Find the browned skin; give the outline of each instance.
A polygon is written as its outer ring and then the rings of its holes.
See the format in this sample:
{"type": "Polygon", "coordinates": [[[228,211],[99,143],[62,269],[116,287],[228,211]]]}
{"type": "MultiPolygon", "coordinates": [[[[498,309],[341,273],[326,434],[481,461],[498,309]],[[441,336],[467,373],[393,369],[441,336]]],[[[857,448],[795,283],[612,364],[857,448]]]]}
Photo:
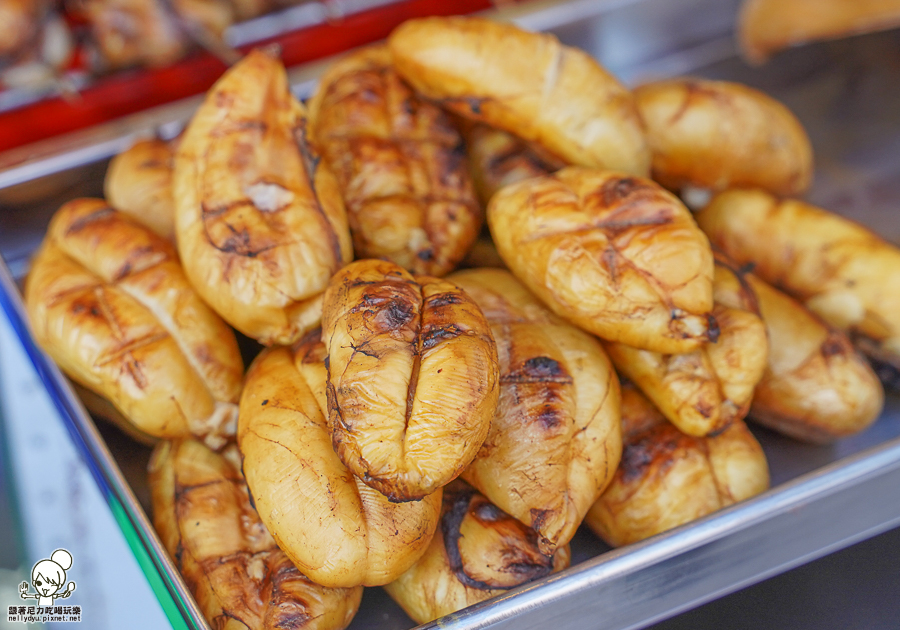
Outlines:
{"type": "Polygon", "coordinates": [[[328,421],[333,434],[334,447],[344,464],[366,483],[394,501],[418,500],[451,481],[471,462],[488,433],[499,391],[497,350],[488,324],[479,308],[457,285],[436,278],[412,275],[389,261],[364,260],[350,264],[333,277],[326,292],[323,309],[323,339],[328,349],[328,421]]]}
{"type": "Polygon", "coordinates": [[[640,176],[648,176],[650,156],[643,130],[631,93],[584,51],[562,45],[552,34],[528,32],[508,23],[500,23],[477,17],[435,17],[408,20],[393,31],[388,42],[393,61],[398,72],[416,91],[458,115],[505,130],[541,147],[566,163],[596,168],[614,169],[640,176]]]}
{"type": "Polygon", "coordinates": [[[174,152],[169,142],[157,139],[140,141],[111,160],[104,182],[104,194],[110,205],[133,218],[170,242],[175,243],[174,224],[174,201],[172,195],[172,175],[174,152]]]}
{"type": "Polygon", "coordinates": [[[282,549],[308,577],[321,584],[334,587],[375,586],[390,582],[411,566],[425,552],[440,518],[441,489],[419,501],[392,503],[384,495],[364,484],[343,465],[334,451],[326,418],[326,385],[325,352],[317,331],[312,331],[294,349],[276,348],[263,352],[249,369],[241,402],[238,438],[243,460],[243,469],[260,517],[282,549]]]}
{"type": "Polygon", "coordinates": [[[665,531],[762,492],[769,487],[768,465],[761,447],[742,421],[738,419],[717,436],[701,438],[685,435],[669,422],[633,385],[627,384],[622,387],[622,422],[624,437],[622,461],[611,484],[589,512],[584,521],[611,546],[626,545],[665,531]]]}
{"type": "Polygon", "coordinates": [[[576,325],[603,338],[662,353],[685,353],[718,336],[718,329],[711,315],[713,304],[713,256],[707,239],[695,224],[688,210],[676,197],[652,181],[613,172],[567,166],[553,175],[526,180],[508,186],[494,195],[488,207],[488,220],[496,248],[515,276],[555,312],[576,325]]]}
{"type": "Polygon", "coordinates": [[[51,3],[46,0],[0,0],[0,61],[4,61],[4,57],[14,55],[20,52],[37,37],[41,18],[51,3]]]}
{"type": "Polygon", "coordinates": [[[321,313],[321,294],[333,273],[352,258],[352,249],[343,202],[333,175],[306,138],[306,110],[290,93],[285,70],[279,60],[257,49],[246,56],[214,85],[188,126],[177,150],[173,178],[178,248],[188,276],[202,297],[227,321],[243,333],[267,345],[292,343],[318,324],[321,313]]]}
{"type": "Polygon", "coordinates": [[[110,400],[139,430],[157,437],[183,437],[191,434],[206,439],[211,446],[221,446],[236,430],[237,401],[240,394],[243,365],[233,332],[197,295],[187,281],[171,244],[98,199],[77,199],[62,206],[52,220],[44,242],[34,260],[25,288],[25,300],[36,340],[72,379],[110,400]]]}
{"type": "Polygon", "coordinates": [[[233,445],[226,450],[226,456],[215,454],[194,439],[160,443],[151,458],[149,480],[152,497],[154,526],[209,623],[217,630],[342,630],[351,622],[360,604],[363,588],[327,588],[313,583],[300,572],[277,546],[258,516],[250,500],[247,486],[238,469],[239,457],[233,445]]]}
{"type": "Polygon", "coordinates": [[[415,95],[394,71],[385,45],[362,49],[333,65],[320,81],[318,90],[310,102],[310,128],[325,158],[337,178],[347,207],[356,256],[363,258],[387,258],[414,273],[441,276],[454,269],[475,240],[484,218],[467,171],[462,138],[441,109],[415,95]]]}
{"type": "Polygon", "coordinates": [[[796,301],[752,275],[747,275],[748,279],[758,298],[770,341],[769,361],[764,375],[755,391],[749,417],[759,422],[797,439],[817,443],[825,443],[864,430],[879,417],[884,401],[884,392],[876,375],[865,360],[858,355],[845,334],[828,326],[796,301]]]}
{"type": "Polygon", "coordinates": [[[744,58],[753,63],[762,63],[775,53],[785,48],[823,39],[832,39],[893,28],[900,25],[900,0],[745,0],[739,14],[738,39],[744,58]]]}
{"type": "Polygon", "coordinates": [[[225,29],[235,21],[235,15],[231,2],[218,0],[80,0],[67,3],[71,10],[88,22],[91,28],[92,42],[101,58],[97,64],[107,68],[119,68],[136,65],[153,66],[169,65],[182,57],[198,44],[214,48],[220,47],[225,29]]]}
{"type": "Polygon", "coordinates": [[[698,437],[719,433],[735,420],[744,418],[749,410],[754,388],[762,377],[767,364],[768,343],[765,325],[761,317],[756,298],[743,276],[723,254],[716,252],[716,263],[713,287],[715,303],[713,314],[719,326],[719,336],[717,341],[685,354],[661,354],[637,349],[618,343],[606,343],[605,347],[620,374],[634,382],[681,432],[698,437]]]}
{"type": "Polygon", "coordinates": [[[473,180],[483,203],[487,204],[494,193],[506,185],[530,178],[549,174],[564,167],[565,163],[551,155],[537,150],[532,146],[510,133],[481,124],[470,124],[463,127],[473,180]]]}
{"type": "Polygon", "coordinates": [[[676,78],[647,84],[634,89],[635,102],[646,126],[647,138],[653,154],[652,173],[655,180],[674,191],[689,186],[717,190],[738,186],[756,186],[780,195],[797,195],[809,188],[813,173],[813,155],[810,141],[801,123],[784,105],[765,94],[742,84],[693,78],[676,78]]]}
{"type": "Polygon", "coordinates": [[[567,544],[548,557],[540,551],[535,532],[505,513],[468,485],[455,480],[445,488],[440,527],[426,553],[418,562],[385,589],[416,623],[426,623],[476,603],[501,594],[505,591],[568,567],[571,555],[567,544]]]}
{"type": "Polygon", "coordinates": [[[171,64],[181,58],[188,50],[190,42],[178,25],[174,15],[167,11],[164,5],[157,0],[84,0],[78,3],[71,3],[81,17],[87,21],[91,29],[92,40],[105,66],[115,68],[137,65],[159,66],[171,64]]]}
{"type": "Polygon", "coordinates": [[[889,382],[900,383],[900,248],[884,240],[864,226],[831,212],[798,200],[780,199],[760,190],[733,189],[717,195],[705,209],[697,214],[697,221],[713,243],[741,265],[752,264],[758,277],[800,299],[803,304],[831,325],[847,332],[854,338],[861,339],[864,350],[884,366],[889,382]]]}
{"type": "Polygon", "coordinates": [[[548,555],[571,539],[585,514],[610,480],[618,464],[621,449],[618,380],[597,339],[552,314],[507,271],[482,269],[455,273],[448,278],[460,285],[478,304],[490,323],[500,359],[500,400],[489,433],[476,458],[461,476],[491,499],[493,503],[537,532],[539,548],[548,555]]]}

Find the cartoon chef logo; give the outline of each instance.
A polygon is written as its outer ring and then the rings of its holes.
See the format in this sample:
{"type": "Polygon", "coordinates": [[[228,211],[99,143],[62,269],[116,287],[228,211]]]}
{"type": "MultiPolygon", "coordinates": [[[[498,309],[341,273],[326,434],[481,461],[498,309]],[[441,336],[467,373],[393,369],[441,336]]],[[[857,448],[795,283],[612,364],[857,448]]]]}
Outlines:
{"type": "Polygon", "coordinates": [[[38,600],[27,606],[25,601],[18,605],[9,605],[8,610],[7,621],[23,623],[80,622],[82,613],[80,605],[63,605],[62,599],[67,599],[75,591],[76,585],[74,581],[67,581],[67,571],[73,566],[73,557],[67,549],[56,549],[48,559],[41,560],[33,566],[31,574],[31,585],[36,592],[31,593],[28,582],[22,582],[19,589],[21,600],[38,600]]]}
{"type": "Polygon", "coordinates": [[[58,549],[51,554],[50,558],[37,562],[32,569],[32,584],[37,592],[33,594],[29,593],[28,583],[24,582],[20,585],[20,598],[25,599],[38,599],[38,606],[53,606],[55,599],[69,597],[76,587],[75,581],[71,581],[66,584],[66,571],[71,568],[73,561],[72,555],[65,549],[58,549]]]}

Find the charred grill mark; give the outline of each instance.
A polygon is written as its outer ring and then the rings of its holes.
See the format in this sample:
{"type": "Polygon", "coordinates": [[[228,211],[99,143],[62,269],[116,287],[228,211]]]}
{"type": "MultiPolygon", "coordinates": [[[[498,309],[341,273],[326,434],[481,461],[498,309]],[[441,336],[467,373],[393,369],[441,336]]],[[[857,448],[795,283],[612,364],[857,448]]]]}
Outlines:
{"type": "Polygon", "coordinates": [[[96,303],[92,301],[89,305],[83,301],[84,297],[80,299],[77,299],[71,302],[70,311],[74,314],[79,315],[87,312],[91,317],[103,319],[104,315],[96,303]]]}
{"type": "Polygon", "coordinates": [[[443,341],[455,338],[465,333],[458,325],[450,323],[437,327],[431,327],[425,331],[420,336],[420,343],[422,348],[426,350],[431,349],[443,341]]]}
{"type": "Polygon", "coordinates": [[[147,245],[135,248],[130,251],[126,260],[113,277],[114,282],[121,281],[133,273],[147,270],[169,259],[168,255],[163,256],[160,260],[152,261],[148,267],[135,264],[147,255],[159,251],[152,245],[147,245]]]}
{"type": "Polygon", "coordinates": [[[706,314],[708,329],[706,335],[709,342],[716,343],[720,335],[721,331],[717,321],[712,313],[706,314]]]}
{"type": "Polygon", "coordinates": [[[606,181],[597,193],[600,197],[604,206],[609,207],[616,205],[640,193],[646,193],[647,191],[656,192],[650,185],[631,177],[626,177],[622,178],[613,178],[606,181]]]}
{"type": "Polygon", "coordinates": [[[231,235],[225,239],[223,243],[217,243],[211,240],[211,244],[218,250],[224,253],[253,258],[263,251],[271,248],[265,247],[255,251],[251,246],[251,238],[249,233],[246,228],[236,229],[229,223],[225,223],[225,227],[231,232],[231,235]]]}
{"type": "Polygon", "coordinates": [[[523,373],[540,380],[562,377],[565,373],[561,365],[555,360],[551,358],[543,356],[528,358],[523,367],[523,373]]]}
{"type": "Polygon", "coordinates": [[[843,335],[836,331],[831,331],[828,336],[823,342],[820,347],[820,352],[825,359],[835,355],[848,354],[850,350],[843,335]]]}
{"type": "Polygon", "coordinates": [[[105,206],[99,208],[88,214],[77,218],[68,225],[65,231],[65,235],[72,235],[87,227],[93,223],[111,218],[115,214],[115,210],[109,206],[105,206]]]}
{"type": "Polygon", "coordinates": [[[531,528],[536,532],[542,530],[547,520],[552,517],[554,511],[549,509],[543,509],[533,508],[530,510],[531,528]]]}
{"type": "Polygon", "coordinates": [[[723,252],[714,246],[712,246],[714,257],[714,264],[730,272],[737,280],[741,288],[741,302],[746,310],[750,311],[759,316],[761,313],[757,297],[751,286],[747,280],[746,275],[752,272],[756,264],[751,262],[739,267],[723,252]]]}
{"type": "Polygon", "coordinates": [[[659,209],[656,213],[638,218],[619,220],[615,219],[615,213],[609,218],[597,222],[594,227],[599,228],[607,232],[618,233],[634,227],[645,227],[666,225],[672,223],[674,219],[669,209],[659,209]]]}
{"type": "Polygon", "coordinates": [[[180,537],[179,538],[174,555],[175,562],[179,570],[183,572],[183,559],[184,549],[183,542],[180,537]]]}
{"type": "Polygon", "coordinates": [[[678,108],[669,119],[668,124],[672,125],[678,122],[688,110],[695,96],[700,91],[700,87],[695,81],[684,81],[684,96],[678,108]]]}
{"type": "Polygon", "coordinates": [[[482,105],[491,99],[485,97],[452,97],[437,100],[437,102],[442,106],[453,111],[455,105],[460,106],[476,116],[481,116],[482,112],[482,105]]]}
{"type": "Polygon", "coordinates": [[[573,380],[562,365],[550,357],[541,356],[528,359],[519,368],[501,376],[501,383],[510,384],[543,383],[571,384],[573,380]]]}
{"type": "Polygon", "coordinates": [[[601,255],[601,261],[606,267],[609,273],[611,283],[615,289],[619,287],[618,276],[618,268],[617,264],[618,254],[616,250],[611,246],[607,246],[601,255]]]}
{"type": "Polygon", "coordinates": [[[455,292],[447,292],[445,293],[437,294],[429,297],[425,303],[425,308],[435,309],[449,305],[454,305],[463,303],[463,299],[455,292]]]}
{"type": "Polygon", "coordinates": [[[645,476],[655,462],[664,465],[671,460],[671,454],[677,450],[684,439],[690,439],[678,432],[675,428],[668,425],[662,425],[636,435],[630,442],[624,444],[619,471],[623,483],[631,483],[645,476]]]}
{"type": "Polygon", "coordinates": [[[690,108],[691,102],[700,97],[706,97],[720,104],[728,107],[732,107],[732,99],[729,94],[723,92],[706,86],[702,82],[695,80],[687,80],[683,82],[684,90],[684,97],[679,107],[670,118],[668,122],[670,125],[678,122],[690,108]]]}
{"type": "Polygon", "coordinates": [[[443,186],[457,188],[464,180],[464,176],[465,162],[467,158],[465,146],[461,139],[449,149],[444,149],[436,151],[436,160],[435,167],[438,175],[438,179],[443,186]]]}
{"type": "Polygon", "coordinates": [[[205,202],[201,201],[201,215],[204,219],[216,217],[221,215],[236,208],[245,207],[255,208],[254,204],[248,199],[239,199],[241,200],[236,200],[209,208],[205,202]]]}
{"type": "Polygon", "coordinates": [[[693,407],[699,414],[705,418],[709,419],[713,414],[716,410],[716,408],[710,401],[705,399],[700,399],[693,407]]]}
{"type": "Polygon", "coordinates": [[[305,610],[301,603],[291,604],[288,602],[280,602],[274,628],[288,630],[295,630],[306,627],[309,621],[313,619],[305,610]],[[289,607],[291,609],[300,609],[295,611],[289,612],[285,609],[289,607]]]}
{"type": "Polygon", "coordinates": [[[541,409],[536,418],[537,421],[547,430],[549,430],[557,427],[563,423],[563,418],[557,406],[552,403],[547,403],[541,407],[541,409]]]}
{"type": "Polygon", "coordinates": [[[469,108],[472,113],[476,115],[482,115],[482,109],[481,109],[483,102],[488,99],[480,98],[470,97],[463,100],[469,108]]]}
{"type": "MultiPolygon", "coordinates": [[[[536,532],[521,525],[517,521],[471,489],[465,489],[444,497],[445,505],[450,502],[450,506],[443,515],[441,521],[441,529],[449,566],[458,580],[465,586],[481,590],[508,590],[526,582],[545,576],[552,571],[552,558],[544,555],[537,551],[537,536],[536,532]],[[525,537],[524,544],[534,550],[533,554],[523,554],[521,548],[505,545],[501,552],[502,566],[494,568],[499,573],[510,574],[517,577],[515,583],[508,586],[493,584],[472,578],[465,570],[463,559],[459,548],[462,522],[468,514],[487,527],[492,523],[507,521],[514,522],[517,530],[522,531],[525,537]]],[[[552,510],[532,510],[532,515],[540,522],[551,514],[552,510]]]]}
{"type": "MultiPolygon", "coordinates": [[[[245,120],[236,120],[238,121],[229,120],[226,124],[222,124],[214,128],[211,132],[211,136],[219,138],[235,133],[240,133],[246,131],[257,131],[264,135],[268,129],[267,125],[264,121],[251,119],[245,120]]],[[[220,92],[217,96],[217,101],[226,95],[220,92]]],[[[230,103],[224,106],[229,106],[230,103]]]]}
{"type": "Polygon", "coordinates": [[[407,300],[400,298],[390,300],[386,306],[376,311],[374,321],[380,328],[390,330],[395,330],[407,325],[412,320],[415,315],[413,307],[407,300]]]}
{"type": "MultiPolygon", "coordinates": [[[[468,513],[470,503],[475,494],[473,490],[466,490],[458,493],[452,500],[452,505],[443,515],[441,521],[441,530],[449,566],[459,582],[468,587],[483,590],[491,590],[498,588],[489,584],[472,578],[465,571],[459,545],[461,535],[460,528],[463,520],[468,513]]],[[[511,587],[501,589],[506,590],[511,587]]]]}

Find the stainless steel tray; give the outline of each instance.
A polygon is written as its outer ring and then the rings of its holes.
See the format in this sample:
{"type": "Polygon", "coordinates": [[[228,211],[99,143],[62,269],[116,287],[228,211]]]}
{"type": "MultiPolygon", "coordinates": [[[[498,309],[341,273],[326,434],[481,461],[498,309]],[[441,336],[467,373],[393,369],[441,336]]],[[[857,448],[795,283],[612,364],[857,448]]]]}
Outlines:
{"type": "MultiPolygon", "coordinates": [[[[770,461],[773,487],[769,492],[673,531],[622,549],[611,550],[587,531],[580,531],[573,543],[574,567],[423,627],[466,629],[485,628],[626,629],[647,625],[900,525],[900,397],[890,394],[882,417],[866,432],[825,447],[803,445],[761,428],[753,428],[770,461]]],[[[628,83],[683,73],[744,82],[762,89],[791,106],[808,129],[817,153],[816,181],[808,199],[867,224],[890,241],[900,242],[900,222],[894,216],[900,204],[900,32],[888,32],[787,51],[762,68],[749,68],[735,57],[732,29],[739,0],[576,0],[536,2],[501,13],[530,29],[553,31],[565,42],[588,50],[628,83]]],[[[0,252],[13,275],[21,277],[54,209],[73,196],[101,194],[106,159],[141,134],[173,134],[196,106],[196,99],[150,111],[104,126],[0,156],[0,252]]],[[[147,506],[144,467],[148,453],[105,426],[95,427],[56,368],[37,352],[32,356],[109,493],[122,504],[175,602],[185,598],[184,585],[166,558],[155,558],[161,548],[140,506],[147,506]]],[[[351,628],[404,629],[414,625],[380,589],[366,589],[362,608],[351,628]]],[[[291,77],[300,96],[309,93],[320,64],[295,70],[291,77]]],[[[8,273],[0,267],[4,302],[8,312],[19,313],[19,299],[8,273]]],[[[206,627],[189,598],[180,609],[191,627],[206,627]]]]}

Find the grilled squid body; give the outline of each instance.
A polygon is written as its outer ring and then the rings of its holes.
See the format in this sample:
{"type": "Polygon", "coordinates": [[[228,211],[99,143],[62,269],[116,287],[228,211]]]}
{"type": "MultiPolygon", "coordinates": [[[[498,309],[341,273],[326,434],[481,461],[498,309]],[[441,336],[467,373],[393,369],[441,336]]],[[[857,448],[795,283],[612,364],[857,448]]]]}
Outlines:
{"type": "Polygon", "coordinates": [[[737,419],[716,437],[693,437],[680,432],[634,387],[626,385],[622,389],[622,419],[624,442],[622,462],[609,486],[587,515],[585,523],[610,545],[616,547],[633,543],[689,522],[732,504],[759,494],[769,488],[769,471],[764,452],[742,420],[737,419]]]}
{"type": "Polygon", "coordinates": [[[456,114],[509,132],[537,145],[567,163],[589,167],[614,169],[642,176],[648,175],[650,158],[641,123],[630,92],[585,52],[562,45],[554,35],[524,31],[513,25],[472,17],[410,19],[394,30],[389,39],[390,51],[397,71],[418,92],[456,114]]]}
{"type": "Polygon", "coordinates": [[[290,343],[318,324],[321,313],[321,295],[331,275],[353,257],[345,210],[335,179],[305,138],[306,120],[304,108],[289,92],[285,70],[280,62],[261,51],[254,51],[229,70],[212,89],[188,126],[176,154],[173,182],[178,248],[188,276],[198,292],[222,317],[241,332],[265,344],[290,343]]]}
{"type": "Polygon", "coordinates": [[[175,243],[174,218],[174,201],[172,193],[172,176],[174,152],[169,142],[154,139],[140,141],[111,160],[104,182],[104,194],[110,205],[133,218],[170,242],[175,243]]]}
{"type": "Polygon", "coordinates": [[[680,190],[687,186],[716,190],[740,186],[756,186],[780,195],[798,195],[810,187],[813,171],[813,156],[810,140],[797,118],[781,103],[759,91],[738,83],[687,78],[677,78],[643,85],[634,90],[635,101],[646,127],[646,132],[653,156],[652,167],[653,179],[670,189],[680,190]]]}
{"type": "Polygon", "coordinates": [[[440,527],[423,557],[395,581],[384,587],[388,593],[416,623],[423,624],[503,593],[518,586],[568,567],[570,562],[569,545],[563,545],[550,557],[541,553],[534,532],[501,510],[482,495],[460,481],[455,481],[445,488],[440,527]]]}
{"type": "Polygon", "coordinates": [[[386,258],[415,273],[441,276],[455,268],[473,243],[484,218],[467,171],[462,138],[442,109],[416,96],[394,71],[385,45],[361,49],[333,65],[320,79],[319,88],[309,103],[310,127],[325,158],[338,180],[347,208],[356,255],[361,258],[386,258]]]}
{"type": "Polygon", "coordinates": [[[478,303],[488,321],[497,344],[500,367],[500,398],[487,439],[472,463],[461,476],[488,497],[494,504],[536,531],[539,549],[548,555],[570,541],[591,505],[609,482],[620,459],[619,382],[597,339],[553,315],[506,270],[481,269],[454,273],[450,278],[478,303]]]}
{"type": "Polygon", "coordinates": [[[332,587],[373,586],[390,582],[411,566],[425,551],[439,521],[441,494],[439,490],[417,502],[394,503],[355,477],[336,456],[325,417],[326,385],[325,350],[315,330],[294,349],[280,348],[264,351],[248,370],[241,408],[238,439],[247,481],[258,513],[278,544],[304,574],[317,583],[332,587]]]}
{"type": "Polygon", "coordinates": [[[463,125],[473,180],[482,201],[487,204],[492,196],[504,186],[533,177],[544,176],[566,166],[564,162],[536,149],[519,138],[505,131],[482,124],[463,125]]]}
{"type": "Polygon", "coordinates": [[[738,39],[742,55],[752,63],[762,63],[775,53],[785,48],[819,40],[832,39],[900,27],[900,0],[745,0],[741,7],[738,24],[738,39]]]}
{"type": "Polygon", "coordinates": [[[38,38],[38,34],[41,27],[41,20],[51,4],[48,0],[0,0],[0,61],[6,61],[6,57],[11,57],[20,53],[38,38]]]}
{"type": "Polygon", "coordinates": [[[428,276],[414,276],[389,261],[363,260],[344,267],[331,281],[325,295],[322,338],[328,350],[328,420],[338,456],[355,475],[393,501],[418,500],[452,481],[471,462],[487,435],[499,396],[497,349],[487,321],[475,302],[453,283],[428,276]]]}
{"type": "Polygon", "coordinates": [[[512,272],[555,313],[601,338],[660,353],[684,353],[698,348],[702,343],[716,338],[718,330],[711,314],[713,307],[713,256],[707,239],[694,223],[688,209],[673,195],[652,181],[612,172],[570,167],[548,176],[530,179],[506,187],[494,195],[488,207],[488,222],[498,251],[512,272]]]}
{"type": "Polygon", "coordinates": [[[866,361],[857,354],[848,338],[842,332],[831,328],[797,302],[752,275],[747,275],[748,280],[757,296],[770,341],[770,350],[767,368],[754,394],[750,417],[758,422],[797,439],[817,443],[826,443],[862,431],[879,417],[884,401],[884,392],[878,378],[866,361]]]}
{"type": "Polygon", "coordinates": [[[34,259],[25,287],[25,300],[36,340],[74,381],[110,400],[121,413],[142,431],[155,437],[172,438],[194,435],[216,448],[234,435],[243,368],[234,334],[194,291],[183,272],[172,245],[98,199],[77,199],[62,206],[51,221],[44,243],[34,259]]]}
{"type": "Polygon", "coordinates": [[[91,43],[95,53],[94,65],[110,68],[119,68],[136,65],[161,66],[171,64],[185,55],[191,44],[164,3],[154,0],[86,0],[79,3],[69,3],[77,9],[76,14],[88,23],[91,33],[91,43]]]}
{"type": "Polygon", "coordinates": [[[718,195],[696,218],[712,242],[740,264],[753,263],[755,275],[797,297],[810,309],[831,325],[847,332],[874,361],[883,365],[890,380],[900,384],[900,250],[859,224],[801,201],[778,199],[760,190],[732,190],[718,195]]]}
{"type": "Polygon", "coordinates": [[[619,373],[639,386],[671,423],[686,434],[700,437],[719,432],[736,420],[744,418],[748,412],[755,387],[762,377],[767,364],[768,342],[765,325],[761,317],[755,295],[740,273],[721,256],[717,254],[713,286],[715,305],[712,313],[720,328],[718,340],[689,353],[666,355],[632,348],[623,344],[609,343],[605,346],[619,373]]]}
{"type": "Polygon", "coordinates": [[[347,627],[358,609],[363,588],[328,588],[313,583],[300,572],[276,545],[251,504],[245,482],[239,471],[239,456],[232,445],[219,455],[193,439],[186,439],[160,443],[151,457],[149,474],[154,526],[210,625],[221,630],[276,630],[284,627],[302,630],[340,630],[347,627]]]}

